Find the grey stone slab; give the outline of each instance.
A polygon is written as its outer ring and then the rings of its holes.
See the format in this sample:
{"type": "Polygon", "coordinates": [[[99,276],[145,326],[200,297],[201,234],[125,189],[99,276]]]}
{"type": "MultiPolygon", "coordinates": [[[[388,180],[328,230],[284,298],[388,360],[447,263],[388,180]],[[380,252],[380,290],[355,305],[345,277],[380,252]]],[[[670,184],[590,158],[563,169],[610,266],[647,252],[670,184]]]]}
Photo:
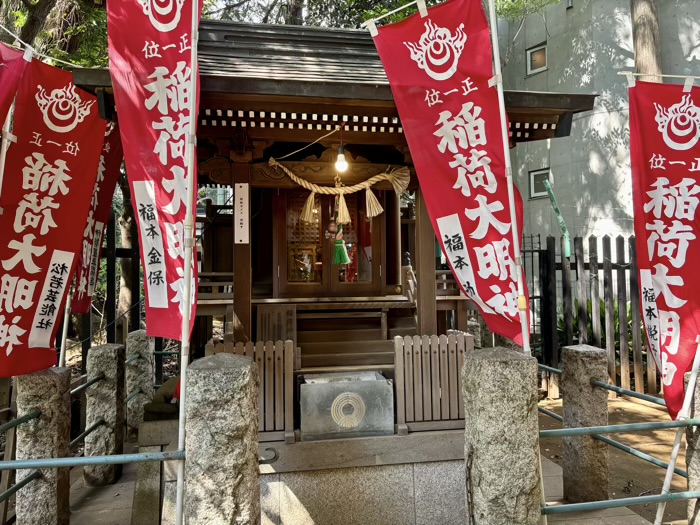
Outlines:
{"type": "Polygon", "coordinates": [[[434,525],[438,523],[442,525],[467,525],[466,514],[465,510],[466,506],[465,491],[466,487],[465,468],[463,461],[420,463],[414,465],[415,507],[416,511],[416,525],[434,525]]]}
{"type": "MultiPolygon", "coordinates": [[[[104,344],[92,348],[88,354],[87,369],[89,380],[103,374],[105,378],[89,387],[86,392],[87,403],[86,418],[86,428],[100,421],[105,423],[85,438],[84,452],[86,456],[114,455],[123,453],[124,428],[125,346],[117,344],[104,344]]],[[[83,474],[87,485],[98,486],[115,483],[121,474],[123,465],[92,465],[84,467],[83,474]]]]}
{"type": "Polygon", "coordinates": [[[185,515],[189,525],[209,524],[226,525],[256,525],[260,523],[260,489],[258,459],[258,389],[259,383],[257,366],[248,358],[232,354],[221,353],[197,360],[188,367],[186,376],[187,394],[186,419],[186,442],[187,460],[185,464],[186,476],[185,515]]]}
{"type": "Polygon", "coordinates": [[[280,525],[410,525],[415,523],[415,516],[413,482],[413,467],[409,465],[393,465],[391,466],[355,468],[280,474],[281,487],[280,504],[280,525]]]}
{"type": "Polygon", "coordinates": [[[137,355],[141,357],[126,365],[126,383],[125,396],[129,397],[134,392],[141,391],[128,401],[126,418],[127,424],[127,439],[132,442],[137,438],[139,426],[144,420],[144,405],[153,400],[154,390],[154,369],[155,365],[154,350],[154,338],[146,337],[146,330],[138,330],[128,334],[126,346],[126,362],[137,355]]]}
{"type": "MultiPolygon", "coordinates": [[[[134,493],[131,520],[131,525],[158,525],[160,521],[161,489],[161,476],[162,466],[161,462],[144,462],[138,464],[134,493]]],[[[161,447],[153,446],[155,447],[140,447],[139,453],[157,452],[161,452],[161,447]]]]}
{"type": "MultiPolygon", "coordinates": [[[[16,377],[17,395],[17,415],[22,416],[34,411],[41,411],[41,416],[17,427],[16,442],[16,460],[49,458],[69,457],[70,407],[70,371],[65,368],[51,368],[35,373],[16,377]]],[[[16,508],[17,522],[23,525],[69,525],[69,493],[70,487],[69,468],[40,470],[41,477],[31,482],[16,494],[16,508]]],[[[31,470],[19,470],[16,475],[17,483],[30,474],[31,470]]]]}
{"type": "Polygon", "coordinates": [[[539,525],[541,489],[537,405],[537,361],[521,352],[495,347],[465,353],[462,374],[462,390],[465,414],[465,454],[467,490],[471,495],[468,511],[475,525],[539,525]]]}
{"type": "MultiPolygon", "coordinates": [[[[177,483],[174,481],[163,483],[163,499],[161,517],[161,525],[176,525],[176,509],[177,483]]],[[[188,525],[190,521],[186,518],[188,525]]]]}
{"type": "MultiPolygon", "coordinates": [[[[602,349],[587,345],[566,346],[562,350],[562,368],[561,387],[563,399],[563,427],[570,428],[596,426],[604,426],[608,424],[607,391],[593,386],[591,380],[607,382],[607,352],[602,349]]],[[[608,445],[590,436],[572,436],[563,438],[563,482],[564,496],[569,502],[574,503],[604,500],[608,498],[609,488],[609,462],[608,445]]]]}
{"type": "Polygon", "coordinates": [[[280,525],[280,505],[281,483],[279,474],[260,475],[261,514],[261,525],[280,525]]]}

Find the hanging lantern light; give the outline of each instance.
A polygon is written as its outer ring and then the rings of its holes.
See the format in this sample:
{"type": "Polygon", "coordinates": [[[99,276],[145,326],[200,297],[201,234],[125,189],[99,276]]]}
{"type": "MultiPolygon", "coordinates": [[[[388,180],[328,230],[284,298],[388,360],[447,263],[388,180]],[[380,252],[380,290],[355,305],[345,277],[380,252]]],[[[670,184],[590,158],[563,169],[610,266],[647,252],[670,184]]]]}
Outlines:
{"type": "Polygon", "coordinates": [[[345,157],[344,150],[342,143],[338,148],[338,153],[336,162],[335,167],[338,172],[343,173],[347,170],[349,166],[347,161],[345,157]]]}

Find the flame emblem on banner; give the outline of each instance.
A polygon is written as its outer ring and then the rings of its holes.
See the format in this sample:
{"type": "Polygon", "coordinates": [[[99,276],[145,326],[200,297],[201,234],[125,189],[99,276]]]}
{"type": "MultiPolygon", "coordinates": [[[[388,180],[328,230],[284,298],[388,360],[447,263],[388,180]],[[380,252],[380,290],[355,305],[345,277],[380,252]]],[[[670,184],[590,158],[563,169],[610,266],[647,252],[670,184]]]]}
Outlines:
{"type": "Polygon", "coordinates": [[[430,77],[436,80],[446,80],[452,77],[457,70],[458,62],[468,37],[463,30],[464,24],[460,24],[453,36],[448,29],[437,27],[429,18],[425,24],[426,29],[417,44],[412,42],[404,42],[411,54],[411,59],[415,61],[420,69],[424,69],[430,77]]]}
{"type": "Polygon", "coordinates": [[[183,6],[185,0],[138,0],[142,7],[145,15],[148,16],[154,28],[161,32],[169,32],[176,28],[180,20],[183,6]]]}
{"type": "Polygon", "coordinates": [[[38,86],[38,92],[35,97],[39,108],[43,114],[44,122],[50,130],[60,133],[66,133],[71,131],[88,116],[94,101],[84,102],[77,93],[73,83],[69,83],[64,89],[54,89],[49,95],[41,85],[38,86]]]}
{"type": "Polygon", "coordinates": [[[693,148],[700,140],[700,109],[694,104],[689,95],[685,95],[681,101],[667,109],[654,102],[656,110],[656,120],[658,124],[658,130],[663,134],[663,138],[666,144],[671,148],[678,151],[684,151],[693,148]]]}

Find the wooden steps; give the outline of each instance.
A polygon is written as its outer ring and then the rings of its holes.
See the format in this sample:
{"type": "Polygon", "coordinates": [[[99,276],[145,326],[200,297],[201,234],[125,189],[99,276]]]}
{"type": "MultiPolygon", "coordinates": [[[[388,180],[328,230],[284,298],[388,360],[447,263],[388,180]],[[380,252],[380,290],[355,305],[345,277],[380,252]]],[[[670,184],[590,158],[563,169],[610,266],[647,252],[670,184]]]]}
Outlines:
{"type": "Polygon", "coordinates": [[[337,340],[342,341],[372,341],[381,339],[381,328],[360,328],[358,329],[324,330],[304,331],[300,331],[297,336],[299,344],[310,343],[325,342],[337,340]]]}

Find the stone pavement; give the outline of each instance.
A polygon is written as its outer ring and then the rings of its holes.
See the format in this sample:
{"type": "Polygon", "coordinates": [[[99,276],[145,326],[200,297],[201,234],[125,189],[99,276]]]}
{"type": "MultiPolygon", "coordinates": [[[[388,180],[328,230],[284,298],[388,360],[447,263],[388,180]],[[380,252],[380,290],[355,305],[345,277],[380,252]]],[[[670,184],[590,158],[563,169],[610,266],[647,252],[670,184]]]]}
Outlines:
{"type": "MultiPolygon", "coordinates": [[[[623,507],[583,513],[554,515],[548,517],[548,523],[579,525],[646,525],[651,523],[631,510],[623,507]]],[[[542,465],[547,505],[552,505],[563,502],[562,468],[543,456],[542,465]]]]}
{"type": "MultiPolygon", "coordinates": [[[[91,488],[84,486],[80,469],[73,469],[71,476],[71,525],[130,525],[133,494],[136,472],[136,465],[125,465],[120,482],[111,486],[91,488]]],[[[593,512],[564,515],[549,516],[549,523],[579,525],[646,525],[650,523],[626,507],[593,512]]],[[[562,499],[562,469],[547,458],[543,458],[543,470],[547,503],[555,504],[562,499]]],[[[308,525],[325,525],[320,523],[308,525]]]]}

